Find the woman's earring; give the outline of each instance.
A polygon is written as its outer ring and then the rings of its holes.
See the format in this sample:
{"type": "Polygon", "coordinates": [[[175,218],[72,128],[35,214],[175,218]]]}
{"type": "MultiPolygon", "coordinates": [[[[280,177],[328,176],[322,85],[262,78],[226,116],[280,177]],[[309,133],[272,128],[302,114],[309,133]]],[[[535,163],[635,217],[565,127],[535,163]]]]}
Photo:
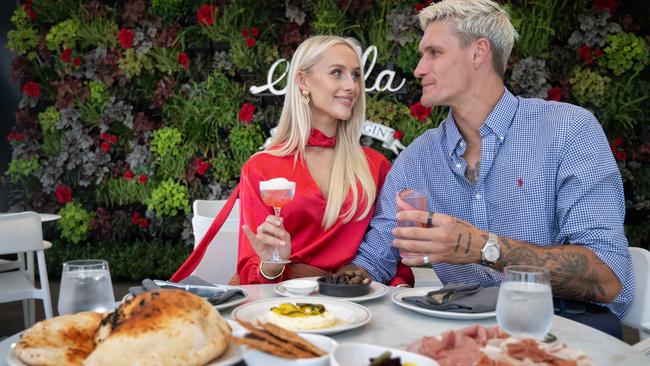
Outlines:
{"type": "Polygon", "coordinates": [[[302,94],[301,101],[303,104],[309,104],[310,100],[310,92],[307,90],[302,90],[302,94]]]}

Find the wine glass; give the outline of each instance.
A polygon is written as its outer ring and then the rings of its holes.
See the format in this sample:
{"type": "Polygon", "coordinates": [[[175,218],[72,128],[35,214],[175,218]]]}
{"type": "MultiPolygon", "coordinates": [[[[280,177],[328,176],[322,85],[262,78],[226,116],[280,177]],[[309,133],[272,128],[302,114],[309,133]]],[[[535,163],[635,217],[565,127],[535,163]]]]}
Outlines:
{"type": "Polygon", "coordinates": [[[553,318],[553,304],[549,270],[533,266],[507,266],[504,270],[502,283],[499,292],[496,308],[497,322],[506,332],[516,336],[528,335],[538,339],[544,338],[551,326],[553,318]]]}
{"type": "MultiPolygon", "coordinates": [[[[260,192],[263,202],[273,208],[275,216],[280,218],[281,209],[289,203],[291,202],[295,194],[295,182],[291,182],[284,178],[277,178],[260,182],[260,192]]],[[[274,246],[271,259],[262,260],[263,263],[284,264],[292,262],[288,259],[280,258],[277,246],[274,246]]]]}
{"type": "Polygon", "coordinates": [[[63,263],[63,267],[58,302],[58,311],[60,315],[67,314],[71,314],[83,311],[96,311],[100,312],[112,309],[116,306],[109,269],[107,260],[74,260],[63,263]]]}
{"type": "MultiPolygon", "coordinates": [[[[412,210],[419,210],[423,211],[426,210],[426,192],[416,189],[405,189],[405,190],[398,192],[396,196],[396,211],[398,212],[412,210]]],[[[408,220],[397,220],[397,227],[424,227],[427,225],[408,220]]],[[[400,248],[400,255],[402,258],[421,257],[423,254],[402,251],[400,248]]]]}

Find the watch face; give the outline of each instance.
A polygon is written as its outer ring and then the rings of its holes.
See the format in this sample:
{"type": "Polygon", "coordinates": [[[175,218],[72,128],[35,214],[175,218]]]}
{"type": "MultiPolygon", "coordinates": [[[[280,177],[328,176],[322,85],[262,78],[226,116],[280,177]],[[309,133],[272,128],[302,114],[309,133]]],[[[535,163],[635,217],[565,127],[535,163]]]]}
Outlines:
{"type": "Polygon", "coordinates": [[[498,260],[500,252],[499,248],[495,245],[487,245],[484,249],[484,257],[487,261],[494,262],[498,260]]]}

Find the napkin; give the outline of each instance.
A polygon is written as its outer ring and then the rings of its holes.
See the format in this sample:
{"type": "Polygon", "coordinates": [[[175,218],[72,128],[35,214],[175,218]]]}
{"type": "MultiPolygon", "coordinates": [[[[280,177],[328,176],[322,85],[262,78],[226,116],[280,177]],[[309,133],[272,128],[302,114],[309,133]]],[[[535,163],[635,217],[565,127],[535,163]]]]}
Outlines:
{"type": "Polygon", "coordinates": [[[495,287],[482,288],[479,284],[457,284],[451,283],[438,290],[430,292],[423,296],[415,296],[403,297],[403,301],[420,307],[432,310],[465,313],[478,313],[495,311],[499,288],[495,287]]]}
{"type": "Polygon", "coordinates": [[[146,279],[142,281],[142,286],[131,287],[128,291],[134,295],[147,291],[156,290],[162,288],[173,288],[188,291],[205,298],[213,305],[219,305],[233,300],[246,295],[241,289],[212,284],[196,276],[191,275],[178,283],[171,282],[146,279]]]}

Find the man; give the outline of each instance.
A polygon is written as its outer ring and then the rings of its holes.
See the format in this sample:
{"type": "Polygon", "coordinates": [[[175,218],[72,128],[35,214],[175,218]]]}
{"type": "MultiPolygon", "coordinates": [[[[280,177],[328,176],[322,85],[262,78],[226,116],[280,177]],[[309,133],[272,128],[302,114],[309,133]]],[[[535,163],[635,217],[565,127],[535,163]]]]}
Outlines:
{"type": "Polygon", "coordinates": [[[517,35],[504,10],[490,0],[446,0],[429,6],[418,15],[424,34],[419,45],[421,58],[413,74],[423,83],[421,103],[429,107],[443,105],[451,107],[448,116],[438,128],[429,130],[418,138],[399,156],[386,179],[371,226],[352,264],[363,267],[376,281],[385,282],[394,275],[399,256],[398,250],[417,253],[416,257],[401,259],[404,264],[414,266],[431,263],[442,282],[480,283],[484,286],[498,286],[501,281],[501,272],[505,266],[517,264],[545,267],[550,271],[553,295],[558,298],[559,313],[621,337],[620,321],[633,299],[633,275],[630,256],[623,230],[625,208],[621,178],[605,136],[596,118],[585,109],[568,104],[515,97],[503,86],[506,64],[517,35]],[[395,194],[407,188],[426,190],[428,211],[403,211],[396,215],[395,194]],[[396,228],[396,219],[416,221],[428,227],[396,228]]]}

